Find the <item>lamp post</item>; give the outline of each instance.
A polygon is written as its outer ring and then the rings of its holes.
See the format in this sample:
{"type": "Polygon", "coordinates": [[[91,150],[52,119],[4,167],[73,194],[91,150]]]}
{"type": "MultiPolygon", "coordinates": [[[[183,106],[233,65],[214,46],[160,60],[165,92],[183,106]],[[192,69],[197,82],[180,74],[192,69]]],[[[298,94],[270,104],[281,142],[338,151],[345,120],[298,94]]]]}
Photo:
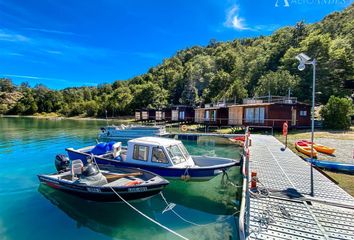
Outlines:
{"type": "Polygon", "coordinates": [[[313,164],[312,166],[313,160],[313,153],[314,133],[314,119],[315,115],[314,111],[315,103],[315,88],[316,68],[316,59],[311,60],[311,58],[305,54],[301,53],[295,57],[299,62],[298,68],[301,72],[302,71],[304,70],[306,65],[312,65],[313,67],[313,76],[312,95],[312,107],[311,112],[312,116],[311,121],[311,162],[310,160],[311,168],[311,191],[310,196],[314,196],[313,174],[313,164]]]}

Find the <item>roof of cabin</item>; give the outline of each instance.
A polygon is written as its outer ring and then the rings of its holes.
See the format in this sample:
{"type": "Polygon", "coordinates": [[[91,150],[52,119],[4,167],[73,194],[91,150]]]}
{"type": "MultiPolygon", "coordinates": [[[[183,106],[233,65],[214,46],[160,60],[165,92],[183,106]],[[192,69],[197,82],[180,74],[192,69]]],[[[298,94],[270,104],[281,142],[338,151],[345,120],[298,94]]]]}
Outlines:
{"type": "Polygon", "coordinates": [[[175,139],[168,138],[156,137],[139,137],[141,138],[136,138],[129,141],[129,143],[143,143],[154,144],[158,145],[167,146],[180,143],[180,141],[175,139]]]}

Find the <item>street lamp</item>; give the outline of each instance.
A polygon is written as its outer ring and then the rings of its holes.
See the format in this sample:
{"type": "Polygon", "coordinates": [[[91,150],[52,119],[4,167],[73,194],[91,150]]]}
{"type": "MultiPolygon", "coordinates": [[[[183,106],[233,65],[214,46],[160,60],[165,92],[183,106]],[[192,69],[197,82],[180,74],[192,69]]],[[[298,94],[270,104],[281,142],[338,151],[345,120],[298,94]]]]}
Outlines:
{"type": "Polygon", "coordinates": [[[312,96],[312,107],[311,132],[311,162],[310,160],[311,168],[311,196],[314,196],[313,175],[313,165],[312,167],[313,159],[313,153],[314,133],[314,118],[315,112],[314,114],[315,100],[315,91],[316,63],[317,63],[315,58],[311,62],[311,58],[305,54],[301,53],[295,57],[299,62],[298,68],[301,72],[302,71],[304,70],[306,65],[312,65],[313,67],[313,77],[312,96]]]}

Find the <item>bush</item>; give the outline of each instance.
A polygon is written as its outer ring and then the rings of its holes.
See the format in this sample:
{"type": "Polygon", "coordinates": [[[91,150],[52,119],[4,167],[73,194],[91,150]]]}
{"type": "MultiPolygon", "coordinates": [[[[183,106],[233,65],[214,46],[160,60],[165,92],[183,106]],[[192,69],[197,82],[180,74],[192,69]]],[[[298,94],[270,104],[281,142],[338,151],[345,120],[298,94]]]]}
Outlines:
{"type": "Polygon", "coordinates": [[[351,124],[351,120],[350,117],[353,112],[353,101],[347,98],[341,98],[333,96],[331,96],[326,105],[321,109],[320,113],[324,121],[322,125],[326,128],[333,129],[347,130],[349,129],[351,124]]]}

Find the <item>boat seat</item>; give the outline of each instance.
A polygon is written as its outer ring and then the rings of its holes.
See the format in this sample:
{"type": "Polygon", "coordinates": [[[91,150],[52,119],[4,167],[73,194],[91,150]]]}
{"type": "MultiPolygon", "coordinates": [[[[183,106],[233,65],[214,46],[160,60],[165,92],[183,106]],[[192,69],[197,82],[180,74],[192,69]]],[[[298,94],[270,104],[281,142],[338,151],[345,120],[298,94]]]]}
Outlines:
{"type": "Polygon", "coordinates": [[[108,183],[102,186],[106,187],[111,186],[111,187],[116,186],[123,186],[128,183],[132,181],[132,179],[126,178],[122,178],[118,179],[114,181],[108,183]]]}
{"type": "Polygon", "coordinates": [[[116,142],[118,143],[113,144],[112,148],[113,150],[113,158],[117,158],[121,153],[121,147],[122,143],[120,142],[116,142]]]}
{"type": "Polygon", "coordinates": [[[82,161],[78,159],[79,160],[73,160],[71,164],[71,169],[72,179],[76,178],[75,177],[75,176],[79,176],[81,175],[83,170],[83,166],[84,166],[82,161]]]}

